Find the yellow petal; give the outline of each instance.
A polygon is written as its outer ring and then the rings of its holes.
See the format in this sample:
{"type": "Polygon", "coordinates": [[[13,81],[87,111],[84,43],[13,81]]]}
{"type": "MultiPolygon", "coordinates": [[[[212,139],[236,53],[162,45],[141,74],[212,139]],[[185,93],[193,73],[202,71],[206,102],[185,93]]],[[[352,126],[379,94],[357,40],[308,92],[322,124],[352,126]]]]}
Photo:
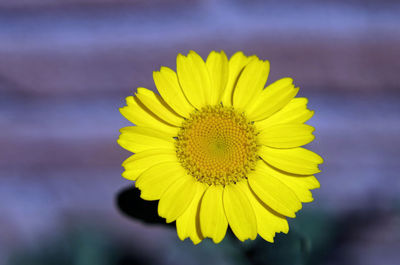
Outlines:
{"type": "Polygon", "coordinates": [[[167,134],[172,137],[177,135],[180,128],[169,125],[161,120],[147,109],[136,97],[130,96],[126,98],[127,106],[119,109],[121,113],[125,118],[131,122],[136,125],[155,129],[163,132],[167,134]]]}
{"type": "Polygon", "coordinates": [[[225,215],[223,204],[223,187],[220,185],[216,186],[212,185],[205,192],[201,202],[200,209],[200,222],[201,232],[204,237],[211,237],[214,243],[219,243],[224,237],[226,233],[228,222],[225,215]]]}
{"type": "Polygon", "coordinates": [[[319,188],[319,183],[317,179],[313,176],[302,176],[291,174],[281,171],[279,171],[264,163],[264,170],[269,173],[266,174],[273,176],[278,179],[292,190],[296,195],[301,202],[309,202],[313,201],[312,192],[311,194],[310,189],[319,188]]]}
{"type": "Polygon", "coordinates": [[[177,115],[163,100],[159,95],[157,95],[152,91],[145,88],[138,88],[136,94],[138,98],[149,110],[161,119],[168,123],[172,125],[178,126],[182,126],[183,118],[177,115]]]}
{"type": "Polygon", "coordinates": [[[191,112],[195,111],[193,107],[187,100],[179,84],[177,76],[175,72],[169,68],[165,67],[161,67],[160,71],[158,73],[157,71],[153,72],[153,78],[156,86],[160,94],[167,104],[175,111],[184,117],[188,118],[191,112]]]}
{"type": "Polygon", "coordinates": [[[310,143],[314,139],[314,135],[311,134],[315,129],[311,126],[303,124],[281,124],[279,125],[272,126],[267,129],[261,131],[257,137],[260,143],[267,146],[279,148],[289,148],[298,147],[310,143]]]}
{"type": "Polygon", "coordinates": [[[256,218],[252,206],[249,201],[245,192],[244,189],[248,189],[247,181],[242,181],[235,184],[226,185],[223,194],[223,198],[225,213],[229,224],[233,232],[239,240],[243,241],[247,239],[255,239],[257,235],[257,227],[256,218]]]}
{"type": "Polygon", "coordinates": [[[135,186],[141,190],[141,198],[148,200],[157,200],[161,198],[161,197],[168,187],[178,179],[183,177],[186,173],[182,167],[179,162],[164,162],[155,165],[149,168],[142,173],[138,178],[135,184],[135,186]]]}
{"type": "Polygon", "coordinates": [[[193,198],[196,191],[196,180],[191,176],[185,174],[172,183],[163,194],[160,199],[158,207],[158,212],[160,216],[166,218],[166,222],[169,223],[176,220],[180,216],[182,215],[192,201],[193,198]]]}
{"type": "Polygon", "coordinates": [[[248,174],[248,178],[249,184],[252,190],[258,197],[263,202],[277,212],[283,215],[290,217],[295,217],[295,213],[300,210],[302,206],[300,202],[292,190],[275,177],[269,174],[264,168],[265,163],[263,161],[259,161],[256,166],[256,170],[248,174]]]}
{"type": "Polygon", "coordinates": [[[180,84],[185,95],[188,100],[195,108],[200,109],[204,106],[211,104],[210,100],[211,92],[211,87],[210,78],[205,63],[201,57],[196,53],[194,51],[190,51],[187,57],[183,56],[182,54],[178,54],[177,61],[177,73],[180,84]]]}
{"type": "Polygon", "coordinates": [[[131,180],[136,180],[142,172],[155,165],[160,163],[169,161],[170,162],[178,162],[176,155],[176,151],[172,149],[150,149],[152,150],[147,150],[133,155],[124,161],[122,165],[125,169],[125,170],[122,174],[123,177],[131,180]]]}
{"type": "Polygon", "coordinates": [[[211,105],[215,105],[219,103],[223,93],[225,89],[226,83],[228,79],[228,60],[224,52],[222,50],[220,53],[213,51],[207,56],[206,65],[208,70],[211,82],[211,90],[210,101],[211,105]]]}
{"type": "Polygon", "coordinates": [[[307,109],[307,104],[308,100],[305,98],[294,98],[283,108],[266,119],[254,123],[256,127],[262,129],[267,129],[272,126],[280,124],[289,123],[303,123],[310,119],[313,116],[314,112],[307,109]]]}
{"type": "Polygon", "coordinates": [[[254,59],[249,62],[245,67],[238,80],[233,94],[233,104],[236,109],[243,111],[247,105],[252,105],[254,101],[258,98],[263,89],[268,77],[270,66],[269,61],[263,61],[258,59],[254,59]]]}
{"type": "MultiPolygon", "coordinates": [[[[320,184],[318,180],[313,176],[306,176],[300,179],[301,183],[309,189],[312,190],[312,189],[316,189],[320,188],[320,184]]],[[[293,177],[296,177],[296,175],[293,175],[293,177]]]]}
{"type": "Polygon", "coordinates": [[[257,231],[260,236],[267,241],[274,242],[274,238],[276,233],[282,232],[287,233],[289,229],[287,221],[285,217],[278,214],[268,207],[261,201],[257,198],[255,194],[252,192],[247,183],[247,189],[244,189],[247,195],[255,213],[257,222],[257,231]]]}
{"type": "Polygon", "coordinates": [[[147,150],[152,149],[175,149],[173,138],[166,135],[161,132],[148,128],[137,126],[132,126],[130,127],[125,127],[119,130],[121,134],[117,141],[120,145],[122,147],[131,152],[136,153],[147,150]]]}
{"type": "Polygon", "coordinates": [[[252,56],[248,57],[243,54],[243,52],[236,52],[230,59],[228,63],[228,78],[226,86],[224,92],[223,90],[222,101],[223,105],[228,107],[233,105],[232,104],[233,92],[240,74],[245,66],[252,60],[257,58],[256,56],[252,56]]]}
{"type": "Polygon", "coordinates": [[[259,153],[263,160],[269,164],[277,168],[286,172],[303,175],[311,175],[320,172],[317,165],[323,163],[323,159],[315,153],[309,150],[300,147],[289,149],[277,149],[264,146],[261,146],[259,153]]]}
{"type": "Polygon", "coordinates": [[[177,219],[176,224],[177,232],[178,236],[182,241],[188,237],[191,239],[194,244],[200,243],[203,238],[200,229],[199,211],[200,209],[200,201],[207,187],[205,183],[195,182],[196,189],[195,194],[191,203],[183,214],[177,219]]]}
{"type": "Polygon", "coordinates": [[[292,83],[293,80],[290,78],[283,78],[271,84],[265,88],[257,99],[250,105],[246,109],[246,114],[250,120],[255,121],[266,119],[274,113],[281,109],[290,102],[297,93],[299,89],[294,87],[292,83]]]}

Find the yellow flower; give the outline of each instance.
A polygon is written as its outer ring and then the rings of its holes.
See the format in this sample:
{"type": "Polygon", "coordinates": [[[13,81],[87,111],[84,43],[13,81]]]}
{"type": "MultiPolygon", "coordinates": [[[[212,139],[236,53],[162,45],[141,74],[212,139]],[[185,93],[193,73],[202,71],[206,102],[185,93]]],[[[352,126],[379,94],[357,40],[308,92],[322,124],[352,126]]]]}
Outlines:
{"type": "Polygon", "coordinates": [[[307,98],[294,98],[300,88],[294,87],[292,78],[283,78],[269,85],[264,89],[269,73],[270,63],[253,56],[248,57],[238,51],[228,60],[224,52],[210,52],[205,63],[197,53],[190,51],[187,56],[179,54],[177,58],[177,73],[165,66],[153,73],[154,81],[160,95],[145,88],[138,88],[136,95],[125,98],[128,105],[120,109],[122,115],[137,126],[121,128],[118,143],[124,148],[135,153],[123,162],[123,177],[136,182],[135,186],[141,190],[141,198],[148,200],[159,200],[158,212],[168,223],[176,221],[177,233],[181,241],[188,237],[196,244],[208,236],[217,244],[224,238],[228,225],[239,240],[255,239],[258,234],[266,240],[272,242],[276,232],[288,232],[287,216],[293,218],[304,202],[312,202],[311,189],[319,188],[319,181],[312,175],[319,172],[318,165],[324,161],[319,155],[301,147],[314,139],[312,133],[314,128],[303,123],[313,117],[313,111],[307,110],[307,98]]]}

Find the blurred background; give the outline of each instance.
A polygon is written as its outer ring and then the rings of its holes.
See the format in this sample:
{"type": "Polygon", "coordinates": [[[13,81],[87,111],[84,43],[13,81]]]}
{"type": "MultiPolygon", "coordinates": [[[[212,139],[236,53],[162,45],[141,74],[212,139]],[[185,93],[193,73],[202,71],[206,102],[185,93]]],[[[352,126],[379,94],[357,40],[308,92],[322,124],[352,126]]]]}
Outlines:
{"type": "Polygon", "coordinates": [[[352,265],[399,264],[400,234],[400,119],[400,2],[395,0],[280,1],[242,0],[224,1],[202,0],[0,0],[0,264],[20,265],[31,264],[231,264],[295,264],[352,265]],[[187,53],[191,48],[205,57],[212,50],[224,50],[229,56],[239,50],[271,61],[270,81],[290,75],[301,88],[300,95],[310,98],[309,107],[317,112],[310,123],[316,127],[316,139],[309,147],[326,158],[319,177],[321,189],[314,191],[315,202],[304,205],[297,218],[290,221],[289,235],[277,235],[275,245],[259,240],[241,243],[229,236],[218,246],[207,240],[195,247],[187,240],[182,243],[170,227],[130,216],[135,214],[135,201],[129,206],[132,183],[122,178],[121,162],[130,154],[116,144],[119,128],[129,124],[117,111],[124,103],[124,98],[141,86],[153,89],[152,72],[163,65],[175,68],[176,53],[187,53]],[[130,211],[121,211],[121,205],[133,207],[130,211]]]}

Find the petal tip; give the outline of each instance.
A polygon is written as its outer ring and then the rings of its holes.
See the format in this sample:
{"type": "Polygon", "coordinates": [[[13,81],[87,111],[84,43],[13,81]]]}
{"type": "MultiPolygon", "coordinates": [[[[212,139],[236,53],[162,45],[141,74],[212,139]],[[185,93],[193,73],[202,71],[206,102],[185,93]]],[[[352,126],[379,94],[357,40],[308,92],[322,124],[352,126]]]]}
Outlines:
{"type": "Polygon", "coordinates": [[[192,56],[201,57],[198,53],[193,50],[190,50],[188,54],[188,56],[191,55],[192,56]]]}
{"type": "Polygon", "coordinates": [[[213,237],[212,240],[215,244],[219,244],[223,239],[225,237],[219,238],[217,238],[213,237]]]}

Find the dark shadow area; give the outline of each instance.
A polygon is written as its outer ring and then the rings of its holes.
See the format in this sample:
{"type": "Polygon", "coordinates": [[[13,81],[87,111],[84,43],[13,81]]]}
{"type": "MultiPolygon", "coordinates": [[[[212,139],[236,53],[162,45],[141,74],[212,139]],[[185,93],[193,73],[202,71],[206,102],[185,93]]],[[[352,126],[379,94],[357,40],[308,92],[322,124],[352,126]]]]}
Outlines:
{"type": "Polygon", "coordinates": [[[140,190],[136,188],[130,188],[132,187],[121,190],[116,197],[116,203],[119,210],[125,215],[135,220],[136,220],[151,224],[160,224],[164,225],[168,227],[175,227],[174,223],[167,224],[164,218],[161,218],[158,214],[157,208],[158,206],[158,201],[147,201],[140,198],[140,190]]]}
{"type": "Polygon", "coordinates": [[[7,263],[9,265],[39,265],[46,264],[69,265],[95,264],[98,265],[129,265],[144,264],[142,265],[154,264],[154,260],[143,252],[142,250],[129,244],[122,242],[107,231],[105,227],[98,226],[91,224],[86,224],[77,223],[66,226],[64,232],[38,244],[35,248],[24,248],[17,250],[11,254],[10,258],[7,263]]]}
{"type": "Polygon", "coordinates": [[[278,233],[274,239],[274,243],[268,243],[258,236],[257,240],[245,242],[243,246],[244,253],[250,264],[260,265],[264,264],[283,265],[289,264],[294,265],[309,265],[326,264],[332,258],[329,254],[335,243],[340,232],[340,228],[337,221],[328,214],[323,212],[304,211],[298,214],[298,216],[290,226],[289,234],[278,233]]]}
{"type": "Polygon", "coordinates": [[[256,240],[243,243],[239,243],[238,249],[243,250],[246,257],[251,264],[259,265],[264,264],[283,265],[287,264],[296,265],[341,264],[353,264],[356,257],[352,252],[351,246],[363,246],[363,254],[373,260],[373,255],[367,251],[377,249],[381,251],[385,251],[387,264],[398,264],[398,255],[390,247],[396,248],[399,244],[398,240],[399,236],[398,228],[400,212],[395,204],[389,209],[383,210],[375,207],[368,209],[361,209],[345,215],[341,218],[337,218],[328,212],[320,211],[316,212],[308,211],[304,211],[299,213],[297,218],[290,225],[290,232],[286,235],[281,233],[277,234],[273,244],[267,243],[258,237],[256,240]],[[385,230],[381,229],[385,226],[385,230]]]}

